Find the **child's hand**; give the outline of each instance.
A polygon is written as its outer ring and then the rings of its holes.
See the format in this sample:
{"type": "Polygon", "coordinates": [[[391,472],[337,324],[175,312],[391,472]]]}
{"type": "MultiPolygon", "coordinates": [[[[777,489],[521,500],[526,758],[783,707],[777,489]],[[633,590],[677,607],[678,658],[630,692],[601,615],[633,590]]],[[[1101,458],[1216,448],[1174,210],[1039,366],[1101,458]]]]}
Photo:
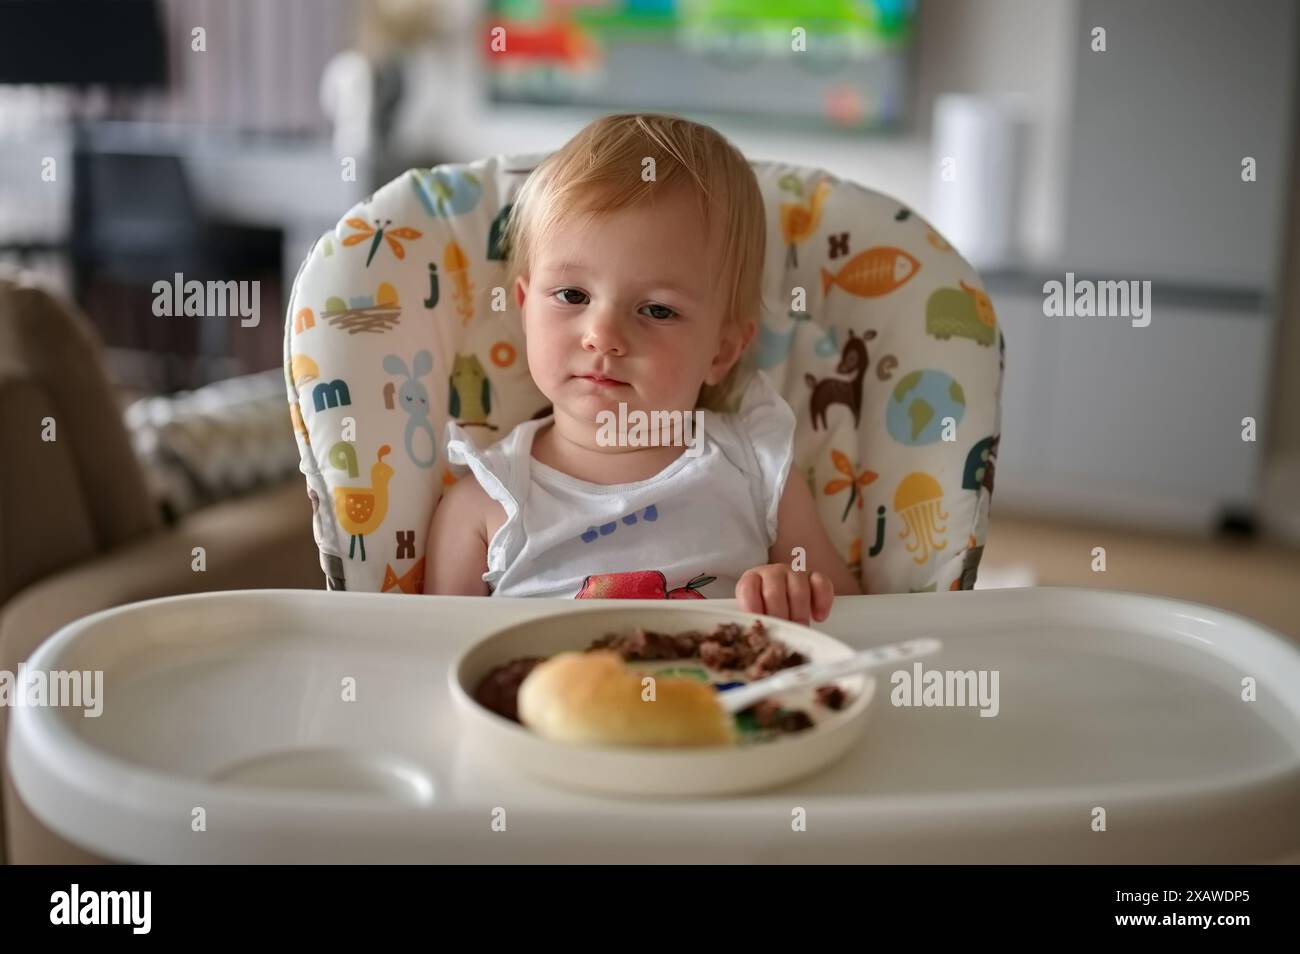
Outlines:
{"type": "Polygon", "coordinates": [[[795,571],[784,563],[773,563],[747,570],[738,581],[735,595],[741,611],[761,613],[805,624],[811,619],[823,621],[829,614],[834,595],[833,585],[825,575],[819,572],[795,571]]]}

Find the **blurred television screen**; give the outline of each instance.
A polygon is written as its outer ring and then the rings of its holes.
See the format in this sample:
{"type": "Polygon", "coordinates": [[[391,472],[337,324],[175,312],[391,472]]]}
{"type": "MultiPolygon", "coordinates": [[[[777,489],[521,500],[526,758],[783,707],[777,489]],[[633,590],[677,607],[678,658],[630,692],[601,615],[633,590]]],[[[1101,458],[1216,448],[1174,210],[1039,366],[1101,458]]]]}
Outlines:
{"type": "Polygon", "coordinates": [[[491,0],[486,38],[490,97],[494,102],[618,107],[629,110],[659,110],[706,114],[744,115],[792,126],[858,130],[896,127],[903,121],[907,98],[907,65],[916,19],[915,0],[491,0]]]}

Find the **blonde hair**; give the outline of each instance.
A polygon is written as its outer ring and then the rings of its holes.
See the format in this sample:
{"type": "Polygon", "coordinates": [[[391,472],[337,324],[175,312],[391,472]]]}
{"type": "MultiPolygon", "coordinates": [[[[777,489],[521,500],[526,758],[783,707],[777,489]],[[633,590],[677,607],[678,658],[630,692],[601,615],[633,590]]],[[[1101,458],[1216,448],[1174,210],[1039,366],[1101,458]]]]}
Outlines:
{"type": "MultiPolygon", "coordinates": [[[[572,215],[599,215],[642,204],[664,188],[685,187],[695,196],[705,225],[705,241],[711,243],[715,228],[723,240],[718,285],[725,295],[722,329],[740,328],[747,319],[761,321],[762,292],[761,284],[765,253],[766,213],[756,178],[746,158],[719,133],[707,126],[666,114],[631,113],[612,115],[595,120],[537,166],[519,192],[502,235],[510,288],[521,275],[531,274],[536,254],[556,227],[572,215]],[[654,160],[654,181],[643,179],[646,157],[654,160]]],[[[737,382],[748,373],[751,364],[742,355],[718,384],[702,386],[696,406],[718,411],[729,410],[738,396],[737,382]]]]}

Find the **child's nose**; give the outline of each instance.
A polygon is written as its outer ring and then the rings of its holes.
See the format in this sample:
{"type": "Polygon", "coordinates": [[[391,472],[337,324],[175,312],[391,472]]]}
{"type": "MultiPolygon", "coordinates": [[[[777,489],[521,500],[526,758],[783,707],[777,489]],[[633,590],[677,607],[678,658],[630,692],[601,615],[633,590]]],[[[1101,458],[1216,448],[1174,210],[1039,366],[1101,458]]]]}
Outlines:
{"type": "Polygon", "coordinates": [[[606,306],[587,308],[585,316],[588,322],[583,339],[584,348],[602,353],[606,352],[625,353],[626,341],[621,319],[614,308],[606,306]]]}

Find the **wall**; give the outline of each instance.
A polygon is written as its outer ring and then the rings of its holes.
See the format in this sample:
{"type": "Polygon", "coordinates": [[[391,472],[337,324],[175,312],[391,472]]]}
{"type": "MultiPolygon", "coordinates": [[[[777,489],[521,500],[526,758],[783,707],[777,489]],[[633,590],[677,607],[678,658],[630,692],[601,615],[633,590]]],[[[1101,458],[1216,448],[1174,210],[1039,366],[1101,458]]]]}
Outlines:
{"type": "MultiPolygon", "coordinates": [[[[752,158],[817,164],[836,174],[893,195],[926,216],[930,208],[930,123],[934,96],[947,91],[1012,92],[1023,94],[1040,122],[1032,136],[1025,196],[1026,239],[1034,258],[1049,257],[1059,248],[1062,234],[1060,180],[1052,173],[1062,167],[1072,66],[1071,40],[1077,15],[1077,0],[922,0],[918,25],[915,98],[909,127],[900,135],[817,135],[766,130],[740,120],[715,122],[716,127],[752,158]]],[[[406,155],[431,155],[441,161],[466,161],[490,154],[538,152],[556,148],[600,112],[560,108],[492,107],[480,98],[478,48],[462,38],[425,49],[411,58],[406,79],[408,95],[397,121],[397,147],[406,155]]]]}

